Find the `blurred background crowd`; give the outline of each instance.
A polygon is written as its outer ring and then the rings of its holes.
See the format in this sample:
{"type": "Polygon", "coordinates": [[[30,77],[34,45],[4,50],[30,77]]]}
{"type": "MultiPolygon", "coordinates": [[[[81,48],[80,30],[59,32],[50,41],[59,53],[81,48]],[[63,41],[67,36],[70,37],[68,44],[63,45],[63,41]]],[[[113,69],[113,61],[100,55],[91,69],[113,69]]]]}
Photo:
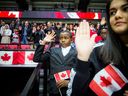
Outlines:
{"type": "MultiPolygon", "coordinates": [[[[49,21],[41,23],[36,22],[32,22],[28,20],[24,20],[16,19],[15,20],[11,20],[7,22],[8,21],[0,20],[0,44],[25,44],[32,45],[31,49],[36,48],[37,45],[39,45],[39,40],[42,40],[45,36],[45,34],[52,31],[52,30],[55,31],[56,35],[56,37],[54,42],[57,44],[59,39],[59,35],[61,31],[63,31],[67,30],[71,32],[73,36],[73,40],[74,42],[76,30],[79,25],[79,22],[75,23],[73,22],[69,23],[61,21],[56,21],[58,22],[53,21],[49,21]]],[[[104,18],[106,17],[103,17],[101,21],[97,21],[97,22],[90,21],[90,30],[93,30],[91,31],[98,34],[98,35],[102,35],[104,33],[100,34],[99,33],[101,32],[101,29],[105,29],[102,31],[106,31],[107,27],[108,26],[103,26],[101,25],[105,25],[106,22],[104,18]]],[[[103,38],[105,37],[100,36],[103,38]]]]}

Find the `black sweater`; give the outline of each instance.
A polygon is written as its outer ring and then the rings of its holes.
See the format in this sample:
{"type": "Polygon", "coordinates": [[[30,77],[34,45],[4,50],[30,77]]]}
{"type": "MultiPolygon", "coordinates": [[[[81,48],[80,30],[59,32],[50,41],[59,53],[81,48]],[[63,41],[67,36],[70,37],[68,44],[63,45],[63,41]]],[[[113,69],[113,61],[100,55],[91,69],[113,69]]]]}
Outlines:
{"type": "MultiPolygon", "coordinates": [[[[100,47],[98,47],[94,49],[92,53],[88,62],[83,62],[85,61],[78,60],[76,68],[76,74],[74,78],[72,89],[72,93],[71,96],[97,96],[89,87],[89,85],[91,81],[92,80],[96,73],[108,65],[106,64],[104,64],[100,58],[102,58],[99,55],[100,47]]],[[[126,84],[122,89],[118,91],[113,93],[112,96],[123,96],[124,91],[127,90],[128,90],[128,84],[126,84]]],[[[122,67],[118,65],[119,66],[116,66],[123,74],[128,80],[128,68],[126,67],[122,67]]]]}

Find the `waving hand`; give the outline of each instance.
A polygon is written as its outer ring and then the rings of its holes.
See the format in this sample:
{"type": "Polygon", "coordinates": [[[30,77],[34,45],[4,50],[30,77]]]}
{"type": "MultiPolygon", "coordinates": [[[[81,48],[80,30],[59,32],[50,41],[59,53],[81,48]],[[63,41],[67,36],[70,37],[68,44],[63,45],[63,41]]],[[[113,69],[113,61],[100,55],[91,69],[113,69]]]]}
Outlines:
{"type": "Polygon", "coordinates": [[[79,59],[83,61],[88,61],[90,55],[93,49],[93,47],[95,43],[95,36],[96,38],[97,34],[95,34],[90,37],[90,32],[89,23],[88,22],[84,20],[84,21],[80,23],[80,25],[77,30],[76,35],[75,41],[76,47],[78,53],[78,57],[77,55],[78,59],[79,59]]]}

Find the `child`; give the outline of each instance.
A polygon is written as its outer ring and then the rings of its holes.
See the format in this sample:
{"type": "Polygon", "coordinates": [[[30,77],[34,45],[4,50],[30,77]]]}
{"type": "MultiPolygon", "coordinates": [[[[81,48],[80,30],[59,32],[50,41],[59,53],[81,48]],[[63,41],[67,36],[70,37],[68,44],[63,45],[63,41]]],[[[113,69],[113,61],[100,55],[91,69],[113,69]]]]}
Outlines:
{"type": "Polygon", "coordinates": [[[19,31],[16,29],[14,29],[14,33],[12,35],[12,43],[19,43],[19,31]]]}
{"type": "Polygon", "coordinates": [[[50,96],[60,96],[59,89],[62,94],[62,96],[66,96],[67,85],[68,85],[69,80],[65,79],[67,80],[61,80],[57,82],[55,81],[54,74],[64,71],[69,70],[71,70],[71,68],[75,67],[76,59],[77,53],[76,55],[76,50],[72,47],[71,46],[72,40],[72,36],[71,32],[65,31],[63,31],[60,33],[59,40],[61,47],[57,48],[52,48],[48,51],[43,54],[44,46],[46,43],[50,42],[54,39],[55,35],[55,32],[53,32],[46,34],[46,37],[42,40],[40,40],[40,44],[37,48],[35,52],[34,59],[35,62],[39,62],[48,61],[50,62],[50,96]]]}

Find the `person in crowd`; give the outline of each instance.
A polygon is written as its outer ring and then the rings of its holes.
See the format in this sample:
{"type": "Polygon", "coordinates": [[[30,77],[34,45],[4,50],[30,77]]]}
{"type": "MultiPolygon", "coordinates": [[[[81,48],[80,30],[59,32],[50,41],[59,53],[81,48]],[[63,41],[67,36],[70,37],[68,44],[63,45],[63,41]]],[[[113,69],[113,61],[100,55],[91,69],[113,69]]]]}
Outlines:
{"type": "Polygon", "coordinates": [[[2,34],[5,28],[5,23],[2,19],[1,21],[0,28],[0,41],[1,43],[2,35],[2,34]]]}
{"type": "Polygon", "coordinates": [[[21,24],[21,22],[19,18],[18,17],[15,21],[15,28],[18,28],[21,24]]]}
{"type": "Polygon", "coordinates": [[[107,26],[105,17],[102,17],[100,24],[99,22],[99,27],[97,29],[97,35],[101,37],[103,39],[101,40],[96,44],[93,46],[96,47],[104,45],[104,43],[107,37],[108,31],[108,26],[107,26]]]}
{"type": "Polygon", "coordinates": [[[28,44],[28,43],[30,39],[31,34],[32,32],[31,33],[31,28],[28,21],[25,21],[25,24],[22,28],[21,39],[21,43],[24,44],[28,44]]]}
{"type": "Polygon", "coordinates": [[[107,24],[109,32],[104,45],[99,47],[94,48],[96,34],[93,34],[90,38],[90,32],[89,23],[86,21],[81,22],[79,28],[77,29],[75,42],[77,51],[78,53],[77,58],[76,73],[73,82],[72,88],[72,92],[71,96],[124,96],[122,95],[128,96],[128,68],[128,46],[127,48],[128,42],[128,0],[111,0],[107,2],[106,10],[107,20],[107,24]]]}
{"type": "Polygon", "coordinates": [[[93,23],[95,22],[90,22],[89,27],[90,25],[90,30],[92,30],[92,32],[97,32],[96,27],[95,28],[96,24],[93,23]]]}
{"type": "Polygon", "coordinates": [[[105,17],[101,17],[103,18],[101,19],[99,27],[97,33],[99,35],[103,38],[103,41],[107,39],[106,38],[108,32],[108,28],[107,24],[106,19],[105,17]]]}
{"type": "Polygon", "coordinates": [[[48,32],[53,30],[54,28],[54,27],[52,23],[53,22],[48,21],[47,23],[46,21],[46,28],[44,30],[45,33],[49,33],[48,32]]]}
{"type": "Polygon", "coordinates": [[[13,33],[12,34],[12,43],[17,44],[21,43],[20,42],[19,34],[19,30],[18,29],[14,29],[13,33]]]}
{"type": "Polygon", "coordinates": [[[67,31],[63,31],[60,33],[59,40],[61,47],[53,47],[48,50],[43,54],[44,49],[44,45],[53,40],[54,40],[55,36],[55,32],[53,30],[52,32],[48,32],[46,35],[46,37],[42,40],[40,40],[40,45],[37,47],[35,52],[33,61],[38,62],[51,61],[49,62],[50,70],[50,85],[49,83],[50,89],[50,96],[66,96],[66,92],[69,80],[69,78],[57,81],[56,80],[54,77],[54,74],[59,74],[61,72],[67,72],[67,70],[71,70],[71,68],[75,67],[76,63],[76,58],[77,54],[76,49],[71,46],[72,39],[72,35],[71,32],[67,31]]]}
{"type": "Polygon", "coordinates": [[[63,31],[62,26],[62,22],[57,22],[55,26],[54,25],[54,30],[56,34],[55,43],[58,44],[59,42],[59,36],[62,31],[63,31]]]}
{"type": "Polygon", "coordinates": [[[74,42],[75,38],[75,33],[74,24],[72,23],[69,24],[69,29],[68,30],[72,33],[73,39],[74,42]]]}
{"type": "Polygon", "coordinates": [[[98,23],[99,25],[98,24],[98,29],[99,29],[97,33],[99,36],[100,32],[100,28],[101,30],[104,26],[105,28],[107,24],[106,17],[102,17],[100,23],[98,23]]]}
{"type": "Polygon", "coordinates": [[[1,43],[4,43],[9,44],[11,41],[11,37],[10,39],[12,32],[12,30],[10,29],[8,24],[5,24],[5,26],[2,32],[1,33],[2,36],[1,43]]]}
{"type": "Polygon", "coordinates": [[[15,22],[16,21],[12,20],[9,26],[10,26],[10,29],[12,30],[12,34],[15,28],[15,22]]]}
{"type": "Polygon", "coordinates": [[[67,23],[63,23],[62,26],[62,30],[65,31],[67,30],[67,23]]]}
{"type": "Polygon", "coordinates": [[[32,36],[34,39],[34,43],[37,47],[39,44],[39,40],[42,40],[44,38],[45,34],[42,30],[41,32],[41,29],[39,25],[35,26],[33,26],[32,32],[32,36]]]}
{"type": "Polygon", "coordinates": [[[21,24],[18,29],[19,38],[20,44],[21,42],[21,35],[23,31],[21,24]]]}
{"type": "Polygon", "coordinates": [[[106,40],[108,32],[108,27],[106,26],[100,29],[100,31],[101,31],[99,35],[102,37],[102,41],[106,40]]]}

